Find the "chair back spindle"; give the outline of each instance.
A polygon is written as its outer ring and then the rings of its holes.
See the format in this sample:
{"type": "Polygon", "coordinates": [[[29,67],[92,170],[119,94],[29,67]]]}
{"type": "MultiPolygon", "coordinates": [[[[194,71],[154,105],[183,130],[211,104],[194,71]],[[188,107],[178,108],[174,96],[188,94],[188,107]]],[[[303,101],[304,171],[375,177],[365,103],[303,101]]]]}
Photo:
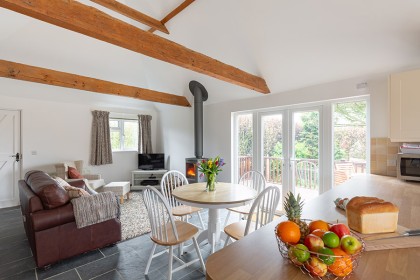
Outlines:
{"type": "Polygon", "coordinates": [[[178,234],[174,219],[171,213],[171,208],[169,204],[163,195],[157,190],[153,187],[147,187],[143,192],[143,196],[144,200],[151,226],[151,232],[152,238],[156,239],[156,240],[168,242],[171,237],[175,237],[178,241],[178,234]]]}
{"type": "Polygon", "coordinates": [[[254,201],[251,207],[250,213],[249,213],[246,226],[244,235],[246,236],[249,232],[252,225],[255,231],[256,230],[265,225],[273,221],[274,214],[279,202],[280,198],[280,192],[279,187],[271,186],[264,189],[258,196],[254,201]]]}
{"type": "Polygon", "coordinates": [[[259,193],[266,188],[266,181],[264,176],[261,172],[252,170],[245,173],[241,176],[239,180],[239,184],[244,185],[251,188],[255,190],[259,193]]]}
{"type": "Polygon", "coordinates": [[[168,201],[170,206],[174,208],[181,205],[172,195],[172,192],[175,188],[188,184],[188,181],[184,174],[180,172],[175,170],[171,170],[164,174],[161,181],[161,191],[164,196],[168,201]]]}

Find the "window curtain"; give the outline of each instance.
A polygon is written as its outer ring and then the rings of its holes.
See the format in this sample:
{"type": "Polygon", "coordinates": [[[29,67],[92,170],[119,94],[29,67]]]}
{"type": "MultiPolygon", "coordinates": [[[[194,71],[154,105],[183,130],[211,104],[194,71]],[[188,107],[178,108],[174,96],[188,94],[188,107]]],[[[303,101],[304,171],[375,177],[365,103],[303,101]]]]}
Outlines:
{"type": "Polygon", "coordinates": [[[103,111],[92,111],[93,116],[91,146],[90,165],[103,165],[112,163],[112,153],[110,137],[109,116],[109,112],[103,111]]]}
{"type": "Polygon", "coordinates": [[[138,115],[139,126],[139,130],[138,149],[139,153],[152,153],[151,131],[151,124],[152,116],[148,115],[138,115]]]}

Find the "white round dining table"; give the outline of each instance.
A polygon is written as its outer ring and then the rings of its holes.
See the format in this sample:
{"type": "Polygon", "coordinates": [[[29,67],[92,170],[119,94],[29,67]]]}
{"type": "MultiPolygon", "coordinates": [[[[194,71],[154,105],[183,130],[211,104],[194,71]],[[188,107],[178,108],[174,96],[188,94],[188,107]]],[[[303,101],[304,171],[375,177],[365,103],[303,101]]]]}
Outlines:
{"type": "Polygon", "coordinates": [[[220,241],[221,228],[220,227],[220,210],[223,209],[245,205],[249,203],[256,198],[257,192],[253,189],[239,184],[216,182],[216,190],[211,192],[206,190],[206,182],[202,183],[196,183],[184,185],[173,190],[172,195],[179,201],[186,205],[208,209],[208,228],[200,233],[197,238],[198,244],[207,239],[212,248],[212,254],[215,250],[215,244],[220,241]]]}

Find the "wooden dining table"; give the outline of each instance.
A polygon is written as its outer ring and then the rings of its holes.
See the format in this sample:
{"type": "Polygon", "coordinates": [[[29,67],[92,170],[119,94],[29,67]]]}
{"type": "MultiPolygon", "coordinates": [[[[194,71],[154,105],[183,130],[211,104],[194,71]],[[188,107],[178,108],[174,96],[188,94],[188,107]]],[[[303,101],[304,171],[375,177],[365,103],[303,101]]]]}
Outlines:
{"type": "MultiPolygon", "coordinates": [[[[210,280],[247,280],[312,279],[307,275],[303,274],[298,267],[291,264],[285,259],[280,254],[274,232],[275,226],[286,217],[282,217],[238,241],[209,256],[206,265],[206,277],[210,280]]],[[[328,191],[316,198],[304,204],[303,217],[309,219],[322,219],[330,222],[339,221],[346,222],[345,212],[335,207],[334,200],[339,197],[344,198],[351,198],[355,196],[372,196],[384,199],[393,203],[399,207],[399,215],[398,224],[409,229],[420,229],[420,183],[403,181],[395,178],[368,174],[355,176],[347,182],[328,191]]],[[[408,248],[390,249],[363,252],[356,268],[348,279],[390,280],[409,279],[420,279],[420,241],[417,245],[408,248]]],[[[418,238],[416,237],[401,237],[405,238],[418,238]]]]}
{"type": "Polygon", "coordinates": [[[197,239],[199,244],[205,240],[207,240],[212,246],[212,254],[215,250],[215,244],[219,242],[222,229],[220,226],[220,210],[227,208],[245,205],[249,203],[256,198],[257,193],[254,189],[238,184],[217,182],[215,191],[206,191],[206,183],[196,183],[184,185],[173,190],[172,195],[179,201],[186,205],[208,209],[208,228],[200,233],[197,239]]]}

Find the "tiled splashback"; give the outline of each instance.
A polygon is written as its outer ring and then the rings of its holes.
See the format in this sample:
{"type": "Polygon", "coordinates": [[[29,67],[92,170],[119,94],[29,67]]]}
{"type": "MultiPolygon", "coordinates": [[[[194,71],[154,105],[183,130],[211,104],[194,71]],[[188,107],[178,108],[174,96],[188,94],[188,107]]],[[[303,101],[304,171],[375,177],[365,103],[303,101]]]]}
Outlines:
{"type": "Polygon", "coordinates": [[[401,143],[397,142],[390,142],[389,138],[371,138],[371,173],[373,174],[389,176],[396,177],[397,173],[396,171],[397,161],[397,156],[401,143]]]}

